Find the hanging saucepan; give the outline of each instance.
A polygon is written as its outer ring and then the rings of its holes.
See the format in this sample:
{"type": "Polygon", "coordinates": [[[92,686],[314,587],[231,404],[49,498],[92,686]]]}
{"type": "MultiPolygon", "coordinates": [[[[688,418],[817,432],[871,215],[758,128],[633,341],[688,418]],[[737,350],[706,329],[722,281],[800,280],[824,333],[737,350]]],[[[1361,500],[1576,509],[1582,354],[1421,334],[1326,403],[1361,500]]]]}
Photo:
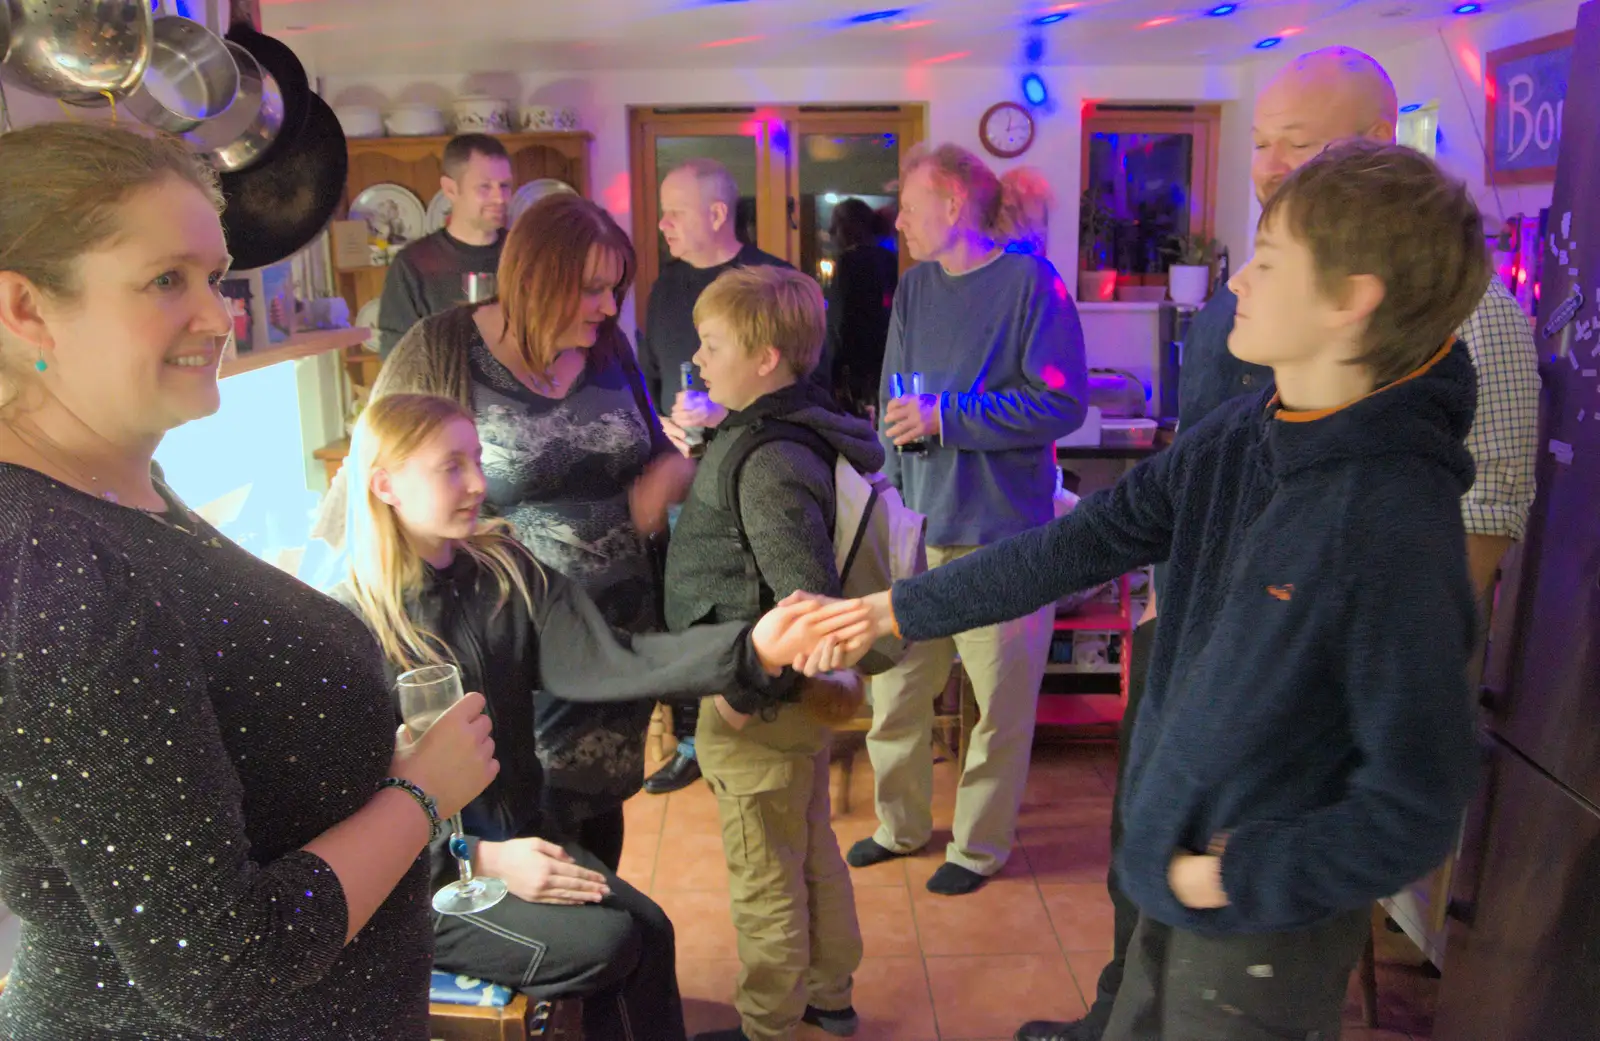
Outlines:
{"type": "Polygon", "coordinates": [[[289,47],[278,40],[263,34],[244,23],[234,23],[226,34],[226,39],[240,46],[252,56],[276,86],[282,101],[281,125],[274,138],[261,153],[247,162],[271,162],[288,143],[296,139],[307,118],[310,101],[314,96],[304,67],[289,47]]]}
{"type": "Polygon", "coordinates": [[[307,117],[298,134],[281,133],[267,158],[242,172],[221,174],[221,183],[226,202],[222,220],[235,269],[252,269],[276,263],[304,248],[324,229],[339,204],[345,188],[348,158],[344,133],[331,108],[314,94],[306,95],[307,117]]]}
{"type": "Polygon", "coordinates": [[[242,46],[229,40],[225,44],[238,69],[239,87],[233,103],[218,117],[208,120],[185,135],[184,140],[194,150],[203,154],[220,173],[231,173],[243,170],[262,157],[279,135],[284,117],[284,103],[276,82],[242,46]]]}
{"type": "Polygon", "coordinates": [[[153,48],[153,21],[150,0],[0,0],[6,9],[9,32],[1,43],[0,74],[8,81],[35,93],[77,104],[107,104],[103,91],[122,96],[137,86],[151,60],[153,48]]]}
{"type": "Polygon", "coordinates": [[[126,110],[144,123],[165,131],[181,134],[223,114],[233,103],[240,87],[240,70],[225,41],[195,20],[173,16],[154,20],[154,45],[150,64],[137,87],[122,101],[126,110]]]}

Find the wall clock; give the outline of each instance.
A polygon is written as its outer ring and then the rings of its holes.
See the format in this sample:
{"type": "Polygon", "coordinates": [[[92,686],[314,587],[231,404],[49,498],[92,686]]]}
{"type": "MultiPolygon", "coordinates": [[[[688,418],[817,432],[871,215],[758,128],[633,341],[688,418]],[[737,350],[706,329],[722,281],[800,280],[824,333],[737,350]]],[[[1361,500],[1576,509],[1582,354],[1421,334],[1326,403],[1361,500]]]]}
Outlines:
{"type": "Polygon", "coordinates": [[[990,107],[980,119],[980,139],[987,150],[997,158],[1010,159],[1022,155],[1034,143],[1035,125],[1032,115],[1022,106],[1013,102],[1000,102],[990,107]]]}

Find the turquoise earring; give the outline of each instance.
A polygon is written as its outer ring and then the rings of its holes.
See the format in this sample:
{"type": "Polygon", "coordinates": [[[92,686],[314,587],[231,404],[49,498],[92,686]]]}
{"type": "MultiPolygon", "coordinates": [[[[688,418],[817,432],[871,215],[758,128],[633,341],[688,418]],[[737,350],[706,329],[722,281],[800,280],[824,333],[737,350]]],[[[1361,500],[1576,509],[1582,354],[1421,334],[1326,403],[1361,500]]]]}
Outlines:
{"type": "Polygon", "coordinates": [[[42,373],[48,369],[48,365],[44,358],[42,345],[39,350],[39,356],[33,365],[37,372],[42,373]]]}

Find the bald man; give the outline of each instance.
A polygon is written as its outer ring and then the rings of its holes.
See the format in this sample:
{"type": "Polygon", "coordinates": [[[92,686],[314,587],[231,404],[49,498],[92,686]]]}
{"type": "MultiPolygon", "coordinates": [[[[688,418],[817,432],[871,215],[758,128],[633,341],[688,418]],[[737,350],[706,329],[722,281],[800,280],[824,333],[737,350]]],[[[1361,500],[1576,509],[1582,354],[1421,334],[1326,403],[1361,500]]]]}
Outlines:
{"type": "MultiPolygon", "coordinates": [[[[1530,321],[1500,279],[1494,278],[1476,310],[1458,333],[1471,353],[1478,375],[1478,412],[1466,442],[1476,467],[1476,483],[1462,501],[1471,579],[1486,598],[1505,550],[1522,537],[1534,496],[1539,387],[1537,355],[1530,321]]],[[[1380,63],[1352,48],[1334,47],[1309,53],[1291,62],[1258,95],[1253,114],[1251,175],[1258,200],[1264,202],[1291,172],[1336,141],[1358,137],[1393,143],[1399,113],[1395,89],[1380,63]]],[[[1272,370],[1233,358],[1227,348],[1237,302],[1231,290],[1221,286],[1194,320],[1184,346],[1179,389],[1180,431],[1190,429],[1231,398],[1259,391],[1272,370]]],[[[1026,1022],[1015,1034],[1016,1041],[1100,1041],[1122,981],[1126,950],[1138,916],[1112,872],[1107,882],[1115,911],[1114,956],[1099,978],[1095,1002],[1084,1019],[1073,1022],[1026,1022]]],[[[1157,622],[1151,610],[1134,634],[1130,692],[1122,729],[1124,743],[1133,726],[1143,686],[1142,674],[1157,622]]],[[[1111,839],[1115,848],[1121,836],[1115,805],[1111,839]]],[[[1479,621],[1487,628],[1487,609],[1479,621]]],[[[1125,743],[1119,765],[1127,761],[1125,743]]]]}

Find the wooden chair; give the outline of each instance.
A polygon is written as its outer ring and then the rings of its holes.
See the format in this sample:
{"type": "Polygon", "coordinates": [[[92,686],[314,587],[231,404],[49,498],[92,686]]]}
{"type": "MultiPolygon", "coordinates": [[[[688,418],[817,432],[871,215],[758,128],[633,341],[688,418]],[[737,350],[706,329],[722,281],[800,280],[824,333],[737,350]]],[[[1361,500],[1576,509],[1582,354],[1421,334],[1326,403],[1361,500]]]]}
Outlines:
{"type": "MultiPolygon", "coordinates": [[[[978,718],[975,696],[970,682],[957,659],[946,687],[938,696],[931,740],[942,746],[945,754],[956,759],[963,768],[969,735],[978,718]]],[[[830,766],[830,796],[835,815],[847,815],[851,809],[853,765],[855,758],[864,746],[864,735],[870,730],[873,720],[870,695],[856,718],[835,728],[832,762],[830,766]]]]}
{"type": "Polygon", "coordinates": [[[506,1006],[499,1008],[440,1003],[430,1004],[430,1041],[527,1041],[532,1038],[550,1041],[582,1041],[582,1002],[575,1000],[543,1001],[533,1002],[520,993],[506,1006]]]}

